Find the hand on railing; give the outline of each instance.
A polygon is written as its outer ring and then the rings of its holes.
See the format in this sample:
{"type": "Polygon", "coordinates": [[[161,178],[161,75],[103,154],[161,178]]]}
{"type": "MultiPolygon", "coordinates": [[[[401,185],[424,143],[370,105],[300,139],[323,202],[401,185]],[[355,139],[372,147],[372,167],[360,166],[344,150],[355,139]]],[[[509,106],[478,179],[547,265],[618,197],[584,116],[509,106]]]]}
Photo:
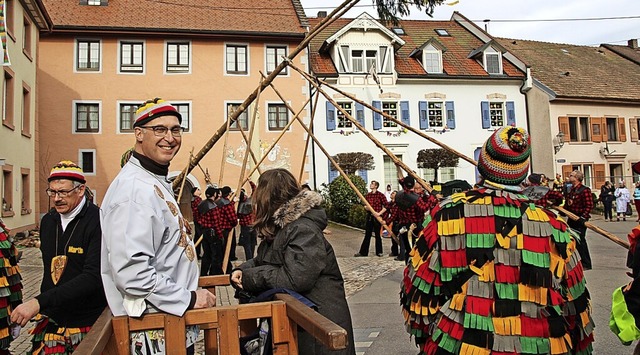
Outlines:
{"type": "Polygon", "coordinates": [[[208,308],[216,306],[216,296],[208,290],[204,289],[199,289],[195,291],[196,295],[196,300],[193,308],[195,309],[204,308],[208,308]]]}

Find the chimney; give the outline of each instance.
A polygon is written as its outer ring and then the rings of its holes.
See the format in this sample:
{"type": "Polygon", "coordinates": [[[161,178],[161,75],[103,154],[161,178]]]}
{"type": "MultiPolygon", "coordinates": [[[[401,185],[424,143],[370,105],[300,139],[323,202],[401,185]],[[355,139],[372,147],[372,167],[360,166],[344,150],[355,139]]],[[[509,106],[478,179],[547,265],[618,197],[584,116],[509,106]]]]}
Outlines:
{"type": "Polygon", "coordinates": [[[628,41],[628,46],[633,49],[637,50],[638,48],[638,39],[631,39],[629,40],[628,41]]]}
{"type": "Polygon", "coordinates": [[[318,11],[317,16],[319,18],[323,18],[327,17],[327,11],[318,11]]]}

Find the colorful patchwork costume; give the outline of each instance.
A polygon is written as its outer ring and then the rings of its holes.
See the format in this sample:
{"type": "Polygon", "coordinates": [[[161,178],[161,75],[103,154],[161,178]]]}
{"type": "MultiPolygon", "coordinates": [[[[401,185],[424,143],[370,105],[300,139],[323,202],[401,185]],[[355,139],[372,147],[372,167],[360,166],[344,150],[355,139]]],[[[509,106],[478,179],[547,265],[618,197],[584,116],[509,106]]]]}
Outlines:
{"type": "Polygon", "coordinates": [[[480,187],[467,192],[454,194],[432,209],[424,223],[424,227],[411,253],[401,288],[401,302],[408,331],[414,338],[422,354],[591,354],[594,324],[591,315],[590,300],[576,243],[563,219],[548,210],[535,206],[534,202],[518,192],[517,186],[524,178],[527,169],[520,169],[530,152],[528,134],[521,128],[506,127],[495,132],[483,148],[479,165],[486,164],[479,170],[485,180],[480,187]]]}

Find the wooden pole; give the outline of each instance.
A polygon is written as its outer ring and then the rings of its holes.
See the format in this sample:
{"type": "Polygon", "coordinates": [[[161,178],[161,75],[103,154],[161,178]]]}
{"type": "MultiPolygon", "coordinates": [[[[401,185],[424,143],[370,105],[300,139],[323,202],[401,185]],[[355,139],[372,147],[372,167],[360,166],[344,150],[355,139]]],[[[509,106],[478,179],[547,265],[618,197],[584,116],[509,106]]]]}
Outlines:
{"type": "MultiPolygon", "coordinates": [[[[177,201],[178,205],[180,205],[180,200],[182,196],[183,192],[183,190],[186,180],[186,178],[184,178],[181,183],[177,201]]],[[[194,147],[192,147],[189,157],[189,163],[188,163],[189,165],[193,156],[194,147]]]]}
{"type": "MultiPolygon", "coordinates": [[[[227,149],[228,145],[229,131],[231,120],[227,118],[226,123],[226,130],[224,142],[222,155],[218,185],[221,186],[222,184],[222,180],[226,163],[226,157],[227,149]]],[[[258,95],[258,97],[260,93],[259,91],[258,95]]]]}
{"type": "MultiPolygon", "coordinates": [[[[302,164],[300,169],[299,180],[298,178],[299,183],[301,183],[304,172],[304,167],[305,169],[304,163],[308,152],[308,148],[311,140],[311,136],[307,135],[305,146],[302,158],[302,164]]],[[[309,126],[311,131],[313,131],[313,129],[315,117],[319,95],[318,96],[316,92],[315,99],[315,100],[313,104],[312,109],[310,121],[310,125],[309,126]]],[[[311,94],[312,97],[315,94],[311,94]]]]}
{"type": "MultiPolygon", "coordinates": [[[[362,194],[353,183],[348,176],[331,156],[315,136],[309,127],[301,119],[297,113],[294,117],[306,131],[308,135],[312,138],[316,145],[318,146],[338,172],[344,177],[346,181],[361,201],[369,211],[375,211],[362,194]]],[[[389,233],[394,240],[398,243],[400,243],[397,237],[381,217],[372,213],[372,214],[378,221],[389,233]]],[[[293,110],[278,90],[277,90],[273,84],[269,84],[284,103],[290,112],[294,112],[293,110]]]]}
{"type": "MultiPolygon", "coordinates": [[[[300,43],[289,55],[286,59],[292,60],[302,51],[306,50],[308,45],[318,34],[343,15],[359,2],[359,0],[345,0],[342,4],[337,7],[325,18],[318,23],[300,43]]],[[[178,187],[187,174],[196,166],[211,149],[226,131],[226,124],[223,124],[204,145],[199,152],[195,155],[193,160],[175,179],[173,183],[173,188],[178,187]]],[[[233,121],[237,121],[237,119],[255,99],[258,92],[263,91],[269,84],[275,80],[282,70],[288,65],[288,61],[282,61],[268,76],[262,83],[261,87],[255,90],[251,93],[234,113],[228,119],[233,121]]]]}
{"type": "MultiPolygon", "coordinates": [[[[258,111],[260,99],[260,92],[256,99],[257,104],[255,105],[253,114],[251,124],[249,128],[249,138],[245,140],[246,146],[246,150],[239,176],[238,187],[235,191],[239,191],[243,185],[243,180],[247,162],[248,155],[247,152],[250,152],[253,157],[253,152],[251,148],[252,141],[254,132],[255,123],[258,111]]],[[[261,83],[264,78],[264,73],[263,75],[261,71],[261,83]]],[[[259,168],[255,159],[254,160],[254,164],[259,168]]]]}
{"type": "MultiPolygon", "coordinates": [[[[585,221],[584,224],[586,227],[598,233],[617,244],[627,249],[630,249],[630,244],[627,242],[620,239],[616,236],[605,230],[597,226],[596,226],[589,222],[585,221]]],[[[552,206],[552,208],[557,210],[561,212],[573,220],[576,221],[580,219],[580,217],[569,211],[560,206],[552,206]]]]}

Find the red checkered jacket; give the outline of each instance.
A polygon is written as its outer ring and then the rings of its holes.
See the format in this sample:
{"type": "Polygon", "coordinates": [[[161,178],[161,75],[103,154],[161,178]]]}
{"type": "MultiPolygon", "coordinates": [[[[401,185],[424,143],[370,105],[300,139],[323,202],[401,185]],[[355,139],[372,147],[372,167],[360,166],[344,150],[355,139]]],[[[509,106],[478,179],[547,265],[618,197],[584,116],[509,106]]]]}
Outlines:
{"type": "Polygon", "coordinates": [[[218,207],[213,209],[213,215],[214,223],[213,228],[217,236],[223,236],[223,231],[229,231],[238,224],[238,217],[235,210],[235,203],[226,199],[222,198],[217,201],[218,207]]]}
{"type": "Polygon", "coordinates": [[[198,210],[198,207],[202,200],[199,196],[194,196],[194,198],[191,202],[192,213],[193,217],[193,221],[199,223],[200,225],[200,218],[201,218],[200,214],[198,210]]]}
{"type": "Polygon", "coordinates": [[[587,220],[591,219],[590,218],[590,213],[594,206],[592,194],[590,188],[585,186],[581,183],[576,186],[572,187],[567,195],[565,207],[567,210],[587,220]]]}

